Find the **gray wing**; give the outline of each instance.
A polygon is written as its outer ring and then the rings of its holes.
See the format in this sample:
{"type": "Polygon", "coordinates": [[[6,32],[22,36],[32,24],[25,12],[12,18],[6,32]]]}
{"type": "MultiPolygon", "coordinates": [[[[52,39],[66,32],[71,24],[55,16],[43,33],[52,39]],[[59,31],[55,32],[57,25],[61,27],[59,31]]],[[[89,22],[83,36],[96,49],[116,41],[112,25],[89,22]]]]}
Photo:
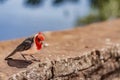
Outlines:
{"type": "Polygon", "coordinates": [[[34,37],[30,37],[26,39],[21,43],[21,44],[16,47],[15,51],[17,52],[18,51],[22,51],[30,49],[34,41],[34,39],[33,41],[34,37]]]}
{"type": "Polygon", "coordinates": [[[34,39],[33,41],[34,37],[30,37],[26,39],[17,47],[16,48],[12,53],[8,55],[5,59],[6,60],[11,56],[15,54],[16,52],[21,51],[27,50],[30,49],[34,41],[34,39]]]}

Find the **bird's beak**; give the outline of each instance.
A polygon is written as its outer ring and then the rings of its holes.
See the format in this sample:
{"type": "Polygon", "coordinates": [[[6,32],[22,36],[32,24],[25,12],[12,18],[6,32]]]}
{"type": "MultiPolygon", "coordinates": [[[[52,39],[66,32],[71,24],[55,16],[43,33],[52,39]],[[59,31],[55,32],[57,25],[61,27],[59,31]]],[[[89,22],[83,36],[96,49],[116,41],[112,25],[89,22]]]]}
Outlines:
{"type": "Polygon", "coordinates": [[[42,42],[43,47],[47,47],[49,45],[43,41],[42,42]]]}

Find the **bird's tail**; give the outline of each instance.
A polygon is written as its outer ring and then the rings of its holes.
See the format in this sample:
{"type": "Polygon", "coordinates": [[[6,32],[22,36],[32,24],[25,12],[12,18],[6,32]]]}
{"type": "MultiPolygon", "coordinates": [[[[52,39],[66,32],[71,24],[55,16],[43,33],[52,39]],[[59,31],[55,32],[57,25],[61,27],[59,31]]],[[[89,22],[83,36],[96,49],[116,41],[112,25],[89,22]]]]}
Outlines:
{"type": "Polygon", "coordinates": [[[5,58],[6,61],[8,58],[16,53],[16,50],[15,50],[11,53],[6,57],[5,58]]]}

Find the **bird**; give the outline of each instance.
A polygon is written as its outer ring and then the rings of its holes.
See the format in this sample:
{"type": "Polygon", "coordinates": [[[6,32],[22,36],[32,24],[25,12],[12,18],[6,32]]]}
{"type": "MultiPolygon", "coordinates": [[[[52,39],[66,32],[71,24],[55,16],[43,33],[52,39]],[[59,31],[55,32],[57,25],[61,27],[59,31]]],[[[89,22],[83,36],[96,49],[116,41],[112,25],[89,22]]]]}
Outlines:
{"type": "Polygon", "coordinates": [[[10,59],[8,58],[19,52],[24,59],[27,60],[25,56],[27,55],[30,56],[35,60],[36,60],[33,55],[42,49],[42,48],[44,44],[45,37],[42,32],[39,32],[33,36],[27,38],[12,51],[14,52],[10,53],[6,58],[5,56],[5,60],[6,60],[10,59]]]}

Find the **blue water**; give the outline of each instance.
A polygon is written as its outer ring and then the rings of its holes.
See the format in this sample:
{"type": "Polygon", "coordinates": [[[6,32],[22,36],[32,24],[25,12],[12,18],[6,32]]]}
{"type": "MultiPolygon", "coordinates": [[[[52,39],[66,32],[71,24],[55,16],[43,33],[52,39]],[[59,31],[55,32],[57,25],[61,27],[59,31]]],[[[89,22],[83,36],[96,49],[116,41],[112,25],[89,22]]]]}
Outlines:
{"type": "Polygon", "coordinates": [[[62,30],[72,28],[74,27],[76,19],[79,17],[83,17],[89,14],[90,9],[90,5],[89,0],[79,0],[79,2],[75,3],[66,3],[60,6],[53,6],[52,4],[52,0],[44,0],[44,4],[40,6],[35,7],[31,7],[31,6],[25,4],[25,0],[0,0],[0,40],[5,40],[17,38],[28,36],[33,34],[39,31],[47,31],[62,30]]]}

